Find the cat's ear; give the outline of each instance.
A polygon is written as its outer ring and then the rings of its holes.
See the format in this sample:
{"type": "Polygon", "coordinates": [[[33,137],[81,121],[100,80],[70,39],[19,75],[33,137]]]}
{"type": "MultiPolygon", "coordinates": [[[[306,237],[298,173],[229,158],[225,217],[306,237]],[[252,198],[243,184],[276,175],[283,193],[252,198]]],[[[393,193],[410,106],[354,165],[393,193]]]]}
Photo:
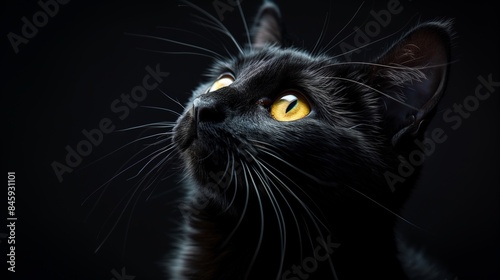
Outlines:
{"type": "Polygon", "coordinates": [[[252,38],[253,36],[252,44],[254,48],[260,48],[266,45],[281,45],[283,38],[281,15],[279,8],[271,1],[265,1],[261,7],[257,16],[254,22],[254,25],[252,29],[252,38]]]}
{"type": "Polygon", "coordinates": [[[385,119],[385,129],[391,138],[392,144],[396,145],[405,135],[416,135],[422,123],[436,105],[445,89],[448,71],[448,67],[450,56],[451,22],[430,22],[419,25],[407,34],[389,49],[386,53],[376,60],[372,70],[375,86],[382,94],[382,108],[385,119]]]}

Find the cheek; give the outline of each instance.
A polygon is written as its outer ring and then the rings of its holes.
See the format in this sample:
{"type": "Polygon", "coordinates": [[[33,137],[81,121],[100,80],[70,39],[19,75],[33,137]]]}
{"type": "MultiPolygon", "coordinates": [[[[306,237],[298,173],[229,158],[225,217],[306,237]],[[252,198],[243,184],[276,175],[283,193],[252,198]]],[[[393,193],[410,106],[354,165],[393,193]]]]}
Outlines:
{"type": "Polygon", "coordinates": [[[318,131],[322,131],[315,124],[307,121],[281,122],[275,120],[271,120],[261,127],[261,131],[260,136],[261,140],[276,148],[279,151],[285,153],[294,153],[292,154],[302,153],[312,143],[318,142],[318,136],[321,138],[318,134],[318,131]]]}

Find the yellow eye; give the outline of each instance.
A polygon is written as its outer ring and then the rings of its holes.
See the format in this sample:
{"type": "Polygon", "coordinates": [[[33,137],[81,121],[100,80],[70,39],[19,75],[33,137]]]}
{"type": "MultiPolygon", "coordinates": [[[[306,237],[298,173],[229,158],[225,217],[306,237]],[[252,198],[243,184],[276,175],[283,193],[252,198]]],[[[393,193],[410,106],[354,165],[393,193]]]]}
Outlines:
{"type": "Polygon", "coordinates": [[[211,92],[216,91],[224,87],[226,87],[233,83],[234,82],[234,78],[232,76],[228,75],[223,75],[216,81],[215,81],[209,89],[208,92],[211,92]]]}
{"type": "Polygon", "coordinates": [[[311,111],[310,106],[307,100],[300,93],[294,92],[288,92],[288,93],[279,98],[272,104],[271,109],[271,114],[273,118],[279,121],[292,121],[297,120],[303,118],[308,115],[311,111]]]}

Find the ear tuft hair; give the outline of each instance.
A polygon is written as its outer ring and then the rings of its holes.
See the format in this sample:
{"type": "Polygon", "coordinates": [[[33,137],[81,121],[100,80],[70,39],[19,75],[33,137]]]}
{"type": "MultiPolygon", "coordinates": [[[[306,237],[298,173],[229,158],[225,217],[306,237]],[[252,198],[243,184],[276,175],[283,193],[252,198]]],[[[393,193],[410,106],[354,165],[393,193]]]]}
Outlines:
{"type": "Polygon", "coordinates": [[[446,86],[450,58],[451,38],[451,21],[435,21],[421,24],[409,32],[376,61],[372,69],[372,76],[378,89],[388,95],[382,97],[383,103],[383,112],[386,122],[386,130],[390,137],[393,145],[397,144],[404,135],[415,135],[424,120],[434,108],[440,99],[446,86]]]}

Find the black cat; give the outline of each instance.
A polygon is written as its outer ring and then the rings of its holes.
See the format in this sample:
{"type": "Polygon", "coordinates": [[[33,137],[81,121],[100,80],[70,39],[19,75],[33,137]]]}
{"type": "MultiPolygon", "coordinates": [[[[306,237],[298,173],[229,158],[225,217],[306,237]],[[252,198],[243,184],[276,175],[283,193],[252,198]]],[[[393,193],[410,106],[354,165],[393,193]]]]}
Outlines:
{"type": "Polygon", "coordinates": [[[394,231],[394,223],[401,218],[395,212],[400,207],[414,180],[407,179],[404,186],[393,192],[384,173],[398,174],[399,156],[410,150],[412,138],[419,137],[424,129],[423,121],[430,118],[446,86],[451,38],[450,23],[443,21],[422,23],[408,32],[382,55],[368,62],[342,62],[325,53],[313,54],[289,45],[283,32],[280,13],[275,4],[266,1],[261,8],[252,31],[253,42],[235,56],[215,62],[209,79],[197,88],[175,127],[173,140],[187,172],[184,234],[178,250],[168,264],[171,279],[445,279],[446,275],[434,264],[411,251],[398,252],[394,231]]]}

